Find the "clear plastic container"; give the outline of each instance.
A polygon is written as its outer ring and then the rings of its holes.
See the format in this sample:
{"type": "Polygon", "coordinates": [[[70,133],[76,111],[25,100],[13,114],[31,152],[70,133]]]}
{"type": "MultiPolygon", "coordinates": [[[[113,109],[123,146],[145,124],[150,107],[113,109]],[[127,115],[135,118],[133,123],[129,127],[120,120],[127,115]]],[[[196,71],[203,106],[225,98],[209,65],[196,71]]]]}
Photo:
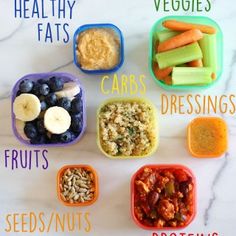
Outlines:
{"type": "Polygon", "coordinates": [[[95,169],[88,165],[84,165],[80,164],[82,165],[67,165],[63,167],[58,171],[57,178],[57,195],[59,200],[63,205],[72,207],[87,206],[94,204],[97,201],[99,193],[99,186],[98,177],[97,173],[95,169]],[[74,168],[81,168],[86,169],[91,171],[94,177],[94,189],[95,187],[94,198],[90,201],[80,202],[76,203],[72,203],[66,202],[61,198],[60,183],[61,177],[67,169],[72,169],[74,168]]]}
{"type": "Polygon", "coordinates": [[[219,157],[223,155],[227,151],[228,145],[228,130],[226,122],[222,119],[217,117],[200,117],[194,119],[188,126],[188,149],[192,156],[200,158],[210,158],[219,157]]]}
{"type": "Polygon", "coordinates": [[[149,165],[142,166],[132,177],[131,182],[131,187],[130,185],[131,191],[131,214],[134,221],[140,228],[147,230],[175,230],[182,229],[188,226],[194,219],[196,215],[197,207],[197,199],[196,201],[197,196],[196,187],[197,189],[196,183],[196,179],[192,171],[187,167],[182,165],[174,164],[166,164],[154,165],[149,164],[149,165]],[[193,211],[191,216],[184,226],[170,227],[157,227],[147,226],[140,222],[135,215],[134,208],[135,188],[135,181],[137,177],[145,168],[149,168],[157,170],[164,169],[171,169],[176,170],[180,169],[184,171],[186,174],[192,178],[193,190],[193,211]]]}
{"type": "Polygon", "coordinates": [[[75,31],[74,36],[73,49],[74,59],[74,63],[79,69],[85,73],[90,74],[99,74],[112,73],[120,69],[120,68],[123,64],[124,60],[124,40],[123,35],[120,29],[116,26],[112,24],[108,23],[103,23],[101,24],[88,24],[81,26],[75,31]],[[77,39],[80,33],[81,33],[89,29],[94,29],[97,28],[109,29],[113,30],[118,37],[120,42],[120,53],[119,51],[120,58],[119,63],[113,68],[106,70],[87,70],[82,68],[78,61],[78,60],[76,52],[77,48],[77,39]]]}
{"type": "Polygon", "coordinates": [[[104,155],[112,159],[137,159],[147,157],[152,155],[153,154],[154,154],[158,147],[159,143],[159,130],[158,125],[157,110],[155,106],[148,100],[143,98],[113,98],[107,100],[101,104],[97,112],[97,143],[99,148],[104,155]],[[144,103],[148,104],[151,108],[152,124],[153,124],[156,136],[155,137],[154,144],[148,153],[145,154],[140,156],[123,156],[121,155],[113,156],[107,153],[103,148],[101,142],[101,137],[99,126],[99,115],[103,107],[108,104],[112,103],[115,102],[137,102],[144,103]]]}
{"type": "Polygon", "coordinates": [[[148,61],[149,65],[149,70],[151,75],[156,83],[163,88],[167,90],[196,90],[208,88],[212,86],[218,81],[220,80],[223,68],[223,34],[218,24],[210,18],[201,16],[169,16],[162,18],[155,23],[152,28],[150,33],[149,40],[149,57],[148,61]],[[168,85],[156,78],[156,77],[153,71],[153,67],[154,47],[156,40],[156,33],[165,29],[162,25],[162,22],[166,20],[171,20],[169,19],[192,23],[210,25],[208,26],[213,26],[217,31],[216,35],[217,45],[217,60],[218,68],[216,77],[217,77],[211,84],[200,86],[192,86],[184,85],[186,86],[174,85],[168,85]]]}
{"type": "Polygon", "coordinates": [[[22,143],[26,145],[33,146],[54,147],[63,147],[68,145],[77,143],[82,137],[85,131],[86,127],[86,110],[85,97],[84,90],[80,82],[73,75],[66,73],[54,72],[50,72],[52,73],[42,73],[30,74],[26,75],[19,80],[17,82],[14,86],[12,92],[11,107],[11,111],[12,127],[14,134],[18,140],[22,143]],[[82,130],[78,137],[74,140],[72,142],[66,143],[62,143],[42,144],[31,144],[29,140],[25,137],[21,136],[23,135],[18,132],[16,125],[16,121],[15,116],[13,110],[13,104],[18,92],[20,83],[24,80],[28,79],[33,81],[37,81],[41,79],[46,79],[51,77],[53,76],[57,76],[64,79],[64,82],[75,82],[79,85],[81,90],[82,90],[83,112],[83,125],[82,130]]]}

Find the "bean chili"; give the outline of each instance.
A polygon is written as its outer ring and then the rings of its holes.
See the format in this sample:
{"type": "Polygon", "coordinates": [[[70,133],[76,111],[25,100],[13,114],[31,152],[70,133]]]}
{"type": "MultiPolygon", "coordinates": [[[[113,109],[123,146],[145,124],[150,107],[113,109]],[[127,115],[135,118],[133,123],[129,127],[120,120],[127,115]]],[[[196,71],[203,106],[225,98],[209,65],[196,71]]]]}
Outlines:
{"type": "Polygon", "coordinates": [[[145,166],[135,177],[133,184],[134,184],[133,209],[134,216],[139,223],[145,227],[166,228],[184,227],[188,225],[193,217],[195,209],[194,210],[195,196],[195,187],[193,179],[193,176],[182,168],[168,167],[164,168],[158,167],[149,167],[145,166]]]}

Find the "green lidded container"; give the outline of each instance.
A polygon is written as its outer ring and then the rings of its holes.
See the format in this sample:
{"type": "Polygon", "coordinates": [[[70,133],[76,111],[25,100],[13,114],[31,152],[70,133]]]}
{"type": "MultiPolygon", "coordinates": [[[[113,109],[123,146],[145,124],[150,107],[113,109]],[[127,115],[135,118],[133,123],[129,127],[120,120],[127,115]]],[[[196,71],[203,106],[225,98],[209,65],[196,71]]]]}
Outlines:
{"type": "Polygon", "coordinates": [[[223,68],[223,34],[218,24],[210,18],[202,16],[168,16],[162,18],[155,23],[152,28],[150,33],[149,40],[149,59],[148,57],[149,70],[154,80],[158,85],[167,90],[194,90],[205,89],[210,87],[218,81],[220,80],[222,74],[223,68]],[[191,23],[208,25],[214,27],[217,31],[216,35],[217,57],[217,67],[216,78],[211,84],[205,85],[200,85],[196,86],[190,85],[168,85],[161,81],[156,78],[153,71],[153,59],[155,55],[154,49],[157,38],[157,37],[156,33],[167,29],[162,26],[162,22],[167,20],[176,20],[191,23]]]}

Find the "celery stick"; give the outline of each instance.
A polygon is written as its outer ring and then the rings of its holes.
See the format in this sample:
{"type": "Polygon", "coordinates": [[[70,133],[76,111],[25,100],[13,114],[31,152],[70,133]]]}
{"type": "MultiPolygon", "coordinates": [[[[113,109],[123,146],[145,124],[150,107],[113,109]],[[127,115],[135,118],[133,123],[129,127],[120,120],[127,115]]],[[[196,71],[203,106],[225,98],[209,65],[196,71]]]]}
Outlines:
{"type": "Polygon", "coordinates": [[[216,36],[215,34],[207,35],[209,34],[204,34],[204,36],[199,42],[199,44],[202,50],[203,56],[203,63],[204,67],[211,67],[213,72],[213,73],[217,74],[218,67],[217,62],[217,51],[216,40],[216,36]]]}
{"type": "Polygon", "coordinates": [[[203,57],[201,49],[197,42],[192,44],[178,48],[165,52],[160,53],[156,54],[156,61],[158,62],[160,70],[165,68],[174,66],[185,63],[195,60],[200,59],[203,57]]]}
{"type": "Polygon", "coordinates": [[[209,67],[195,67],[197,68],[189,67],[175,67],[174,69],[173,67],[172,78],[172,84],[175,85],[203,85],[210,84],[212,81],[211,74],[212,76],[212,69],[209,67]]]}
{"type": "Polygon", "coordinates": [[[179,33],[179,32],[167,30],[162,30],[164,31],[160,31],[156,33],[157,39],[160,41],[158,42],[162,42],[166,41],[166,40],[171,38],[181,33],[179,33]]]}

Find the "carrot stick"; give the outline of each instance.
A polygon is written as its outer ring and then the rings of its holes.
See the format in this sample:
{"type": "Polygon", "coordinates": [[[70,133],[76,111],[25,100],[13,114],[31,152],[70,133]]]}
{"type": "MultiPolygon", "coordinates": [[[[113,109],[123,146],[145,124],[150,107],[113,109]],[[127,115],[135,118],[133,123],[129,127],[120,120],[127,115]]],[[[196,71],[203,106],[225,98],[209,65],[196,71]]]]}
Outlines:
{"type": "Polygon", "coordinates": [[[172,77],[170,76],[168,76],[164,78],[163,81],[164,83],[168,85],[172,85],[172,77]]]}
{"type": "Polygon", "coordinates": [[[162,23],[164,27],[165,27],[172,30],[179,31],[185,31],[193,29],[198,29],[203,33],[211,34],[215,34],[216,33],[216,29],[213,27],[206,25],[196,24],[179,21],[173,20],[167,20],[162,23]]]}
{"type": "Polygon", "coordinates": [[[195,60],[188,63],[186,64],[190,67],[203,67],[203,63],[201,59],[197,60],[195,60]]]}
{"type": "Polygon", "coordinates": [[[156,41],[155,45],[154,49],[155,47],[155,51],[157,54],[158,51],[159,43],[160,42],[156,41]]]}
{"type": "Polygon", "coordinates": [[[187,31],[169,39],[159,44],[158,48],[158,52],[163,52],[180,47],[193,43],[203,38],[203,35],[201,31],[197,29],[193,29],[188,31],[187,31]]]}
{"type": "Polygon", "coordinates": [[[213,81],[214,80],[217,78],[216,73],[213,72],[211,76],[213,81]]]}
{"type": "Polygon", "coordinates": [[[156,62],[153,66],[153,70],[155,75],[157,78],[157,79],[161,80],[168,76],[172,71],[173,69],[172,67],[168,67],[164,69],[159,69],[158,65],[156,62]]]}

